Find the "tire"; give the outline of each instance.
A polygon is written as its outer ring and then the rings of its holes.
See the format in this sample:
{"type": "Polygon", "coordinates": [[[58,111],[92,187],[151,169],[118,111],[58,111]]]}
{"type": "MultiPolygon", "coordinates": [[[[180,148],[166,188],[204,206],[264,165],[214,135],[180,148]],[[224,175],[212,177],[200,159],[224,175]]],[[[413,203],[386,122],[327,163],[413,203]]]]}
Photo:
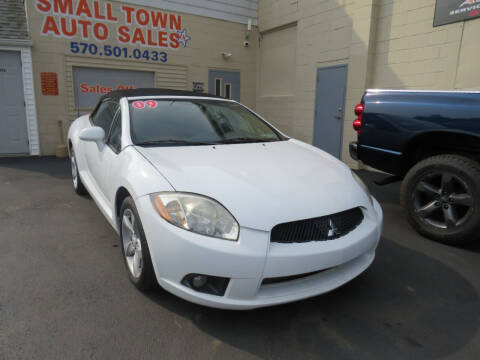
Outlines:
{"type": "Polygon", "coordinates": [[[140,218],[134,202],[131,197],[126,197],[122,205],[120,212],[120,236],[122,252],[127,272],[131,281],[139,290],[144,291],[152,290],[158,285],[151,260],[150,253],[140,218]]]}
{"type": "Polygon", "coordinates": [[[450,245],[461,245],[479,239],[480,229],[480,164],[470,158],[458,155],[438,155],[423,160],[410,169],[402,183],[401,190],[401,203],[407,214],[410,224],[421,234],[433,240],[450,245]]]}
{"type": "Polygon", "coordinates": [[[73,148],[72,146],[69,153],[70,155],[71,168],[72,174],[72,181],[75,192],[79,195],[85,195],[88,193],[81,180],[77,165],[76,158],[73,148]]]}

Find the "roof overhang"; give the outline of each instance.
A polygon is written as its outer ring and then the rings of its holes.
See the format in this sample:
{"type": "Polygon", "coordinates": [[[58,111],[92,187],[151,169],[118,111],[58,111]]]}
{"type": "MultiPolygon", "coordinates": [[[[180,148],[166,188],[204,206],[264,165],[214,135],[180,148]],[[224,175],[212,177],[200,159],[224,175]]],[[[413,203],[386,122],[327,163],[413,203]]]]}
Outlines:
{"type": "Polygon", "coordinates": [[[29,47],[33,46],[33,41],[30,39],[0,39],[0,46],[14,46],[25,47],[29,47]]]}

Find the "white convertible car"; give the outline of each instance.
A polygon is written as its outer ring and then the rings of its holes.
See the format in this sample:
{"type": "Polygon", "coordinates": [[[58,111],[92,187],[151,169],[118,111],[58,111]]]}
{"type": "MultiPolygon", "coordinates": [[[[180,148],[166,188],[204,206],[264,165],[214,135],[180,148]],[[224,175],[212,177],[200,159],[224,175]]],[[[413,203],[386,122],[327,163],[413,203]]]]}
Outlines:
{"type": "Polygon", "coordinates": [[[373,262],[382,227],[382,210],[363,183],[345,164],[315,147],[287,137],[252,111],[237,102],[204,94],[158,89],[117,90],[103,96],[93,112],[75,120],[69,130],[68,139],[74,189],[80,194],[89,193],[109,222],[120,235],[126,267],[131,281],[142,291],[158,285],[183,299],[207,306],[230,309],[248,309],[284,303],[310,297],[330,291],[355,278],[373,262]]]}

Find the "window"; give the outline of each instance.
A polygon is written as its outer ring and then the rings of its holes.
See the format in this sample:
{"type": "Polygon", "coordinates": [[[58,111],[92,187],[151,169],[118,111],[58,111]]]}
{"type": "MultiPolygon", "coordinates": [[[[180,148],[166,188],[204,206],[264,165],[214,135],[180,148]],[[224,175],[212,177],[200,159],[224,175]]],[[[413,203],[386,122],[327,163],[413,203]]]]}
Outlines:
{"type": "Polygon", "coordinates": [[[221,96],[221,88],[222,80],[219,78],[215,78],[215,95],[217,96],[221,96]]]}
{"type": "Polygon", "coordinates": [[[92,121],[94,125],[102,128],[105,132],[105,136],[108,136],[112,121],[115,114],[119,106],[115,101],[107,99],[102,102],[95,113],[92,116],[92,121]]]}
{"type": "Polygon", "coordinates": [[[211,100],[196,100],[156,99],[150,101],[156,105],[154,107],[136,108],[130,103],[131,136],[135,144],[140,144],[156,146],[189,145],[224,144],[238,143],[276,141],[285,140],[282,136],[261,119],[242,105],[225,101],[211,100]]]}
{"type": "Polygon", "coordinates": [[[231,99],[232,98],[231,93],[231,86],[233,86],[229,83],[226,83],[225,86],[224,97],[228,99],[231,99]]]}
{"type": "Polygon", "coordinates": [[[114,117],[107,143],[117,152],[121,152],[121,133],[122,135],[121,126],[121,113],[120,109],[117,109],[117,111],[114,117]]]}

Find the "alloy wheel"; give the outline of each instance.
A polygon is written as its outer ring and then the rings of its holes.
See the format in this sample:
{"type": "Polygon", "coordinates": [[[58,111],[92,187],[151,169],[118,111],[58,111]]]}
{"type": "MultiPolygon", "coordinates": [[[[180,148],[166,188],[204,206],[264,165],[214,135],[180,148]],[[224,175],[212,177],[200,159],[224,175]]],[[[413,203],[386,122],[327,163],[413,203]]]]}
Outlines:
{"type": "Polygon", "coordinates": [[[74,187],[77,188],[78,184],[78,173],[75,156],[73,150],[71,150],[70,159],[71,163],[71,167],[72,179],[74,187]]]}
{"type": "Polygon", "coordinates": [[[474,206],[473,196],[466,182],[457,175],[450,172],[436,172],[425,175],[416,185],[413,194],[413,206],[415,214],[422,220],[432,226],[439,229],[453,229],[460,226],[468,220],[474,211],[473,204],[474,206]]]}
{"type": "Polygon", "coordinates": [[[124,254],[128,269],[133,277],[137,279],[141,276],[143,267],[142,249],[140,237],[136,223],[135,215],[132,210],[127,208],[123,213],[122,220],[122,243],[124,251],[124,254]]]}

